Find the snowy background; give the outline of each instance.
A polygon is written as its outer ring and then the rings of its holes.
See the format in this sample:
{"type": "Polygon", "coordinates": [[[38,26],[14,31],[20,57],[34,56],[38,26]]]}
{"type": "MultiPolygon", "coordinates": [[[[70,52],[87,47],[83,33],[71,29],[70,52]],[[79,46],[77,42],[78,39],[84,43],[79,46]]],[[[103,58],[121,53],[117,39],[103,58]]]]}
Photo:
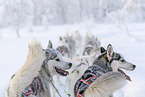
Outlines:
{"type": "MultiPolygon", "coordinates": [[[[59,40],[59,36],[65,35],[67,31],[68,33],[78,30],[81,34],[85,41],[85,35],[87,31],[91,31],[95,37],[99,37],[102,45],[105,49],[110,42],[112,44],[115,51],[120,53],[124,56],[126,60],[136,64],[137,68],[133,71],[130,72],[126,71],[127,74],[131,77],[132,81],[128,83],[125,87],[114,94],[114,97],[145,97],[145,62],[144,63],[145,57],[145,0],[0,0],[0,76],[1,74],[0,81],[0,97],[5,97],[6,90],[8,86],[9,82],[11,76],[19,70],[24,64],[27,57],[28,51],[28,45],[31,36],[33,36],[40,40],[44,48],[48,47],[47,46],[48,40],[52,40],[55,48],[59,40]]],[[[67,97],[60,88],[61,93],[63,97],[67,97]]]]}

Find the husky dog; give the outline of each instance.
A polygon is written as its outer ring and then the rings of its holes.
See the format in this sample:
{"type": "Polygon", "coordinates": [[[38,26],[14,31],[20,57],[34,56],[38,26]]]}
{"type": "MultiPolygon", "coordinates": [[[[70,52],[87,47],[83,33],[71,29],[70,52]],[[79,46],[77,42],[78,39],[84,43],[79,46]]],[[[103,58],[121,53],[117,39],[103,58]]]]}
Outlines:
{"type": "Polygon", "coordinates": [[[118,89],[122,88],[125,84],[126,83],[126,79],[130,81],[131,81],[130,77],[125,74],[121,69],[123,69],[130,70],[130,71],[134,70],[136,66],[135,65],[124,60],[124,58],[119,54],[114,52],[111,44],[109,44],[107,48],[107,52],[104,48],[101,47],[101,52],[102,54],[95,59],[92,66],[88,67],[88,68],[81,77],[82,78],[78,79],[74,87],[74,93],[75,97],[109,97],[112,93],[118,89]]]}
{"type": "Polygon", "coordinates": [[[80,44],[78,43],[81,43],[81,36],[79,32],[77,31],[75,31],[75,33],[74,31],[72,35],[68,35],[68,32],[66,36],[62,37],[59,38],[60,41],[59,42],[57,49],[63,56],[71,58],[75,58],[74,57],[76,54],[76,49],[79,48],[80,44]]]}
{"type": "Polygon", "coordinates": [[[83,55],[90,55],[95,52],[96,54],[100,54],[99,51],[100,53],[99,48],[101,47],[101,43],[100,43],[99,39],[94,37],[91,32],[87,32],[86,37],[85,44],[85,48],[83,52],[83,55]]]}
{"type": "Polygon", "coordinates": [[[63,56],[70,57],[69,48],[68,39],[65,37],[59,37],[59,44],[57,48],[55,49],[58,50],[62,55],[63,56]]]}
{"type": "Polygon", "coordinates": [[[72,64],[63,60],[61,54],[56,50],[52,48],[52,44],[50,40],[49,43],[49,44],[47,49],[42,49],[42,47],[40,43],[35,40],[31,40],[31,42],[29,46],[29,53],[26,61],[24,65],[13,77],[10,81],[9,87],[7,93],[7,97],[55,97],[53,92],[54,92],[55,89],[53,83],[53,78],[52,80],[53,75],[57,75],[66,76],[69,74],[66,70],[71,68],[72,64]]]}

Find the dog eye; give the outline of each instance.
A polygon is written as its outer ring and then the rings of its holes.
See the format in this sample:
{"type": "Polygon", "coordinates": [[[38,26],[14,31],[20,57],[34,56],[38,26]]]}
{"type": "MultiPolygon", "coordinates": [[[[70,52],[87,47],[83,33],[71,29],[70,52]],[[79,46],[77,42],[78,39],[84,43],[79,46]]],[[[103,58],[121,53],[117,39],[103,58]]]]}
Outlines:
{"type": "Polygon", "coordinates": [[[125,60],[123,59],[119,60],[122,62],[125,62],[125,60]]]}
{"type": "Polygon", "coordinates": [[[55,59],[56,61],[60,61],[60,59],[55,59]]]}
{"type": "Polygon", "coordinates": [[[50,53],[46,52],[46,55],[50,53]]]}

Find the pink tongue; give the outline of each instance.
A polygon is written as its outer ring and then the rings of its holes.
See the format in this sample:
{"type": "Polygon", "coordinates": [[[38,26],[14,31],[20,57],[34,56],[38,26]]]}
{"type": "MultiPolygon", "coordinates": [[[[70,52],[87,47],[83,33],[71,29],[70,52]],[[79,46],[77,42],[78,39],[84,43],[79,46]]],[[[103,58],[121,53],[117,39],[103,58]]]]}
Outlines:
{"type": "Polygon", "coordinates": [[[60,72],[63,72],[65,74],[69,74],[69,73],[65,71],[60,69],[60,72]]]}
{"type": "Polygon", "coordinates": [[[125,76],[127,80],[131,81],[131,78],[127,75],[120,69],[118,69],[119,72],[125,76]]]}

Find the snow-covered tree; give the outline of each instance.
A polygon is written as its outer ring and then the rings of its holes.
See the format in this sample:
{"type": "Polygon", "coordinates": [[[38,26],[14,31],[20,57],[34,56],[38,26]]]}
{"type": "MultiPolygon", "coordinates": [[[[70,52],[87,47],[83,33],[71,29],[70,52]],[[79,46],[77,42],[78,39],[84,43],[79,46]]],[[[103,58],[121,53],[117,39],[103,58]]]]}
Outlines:
{"type": "Polygon", "coordinates": [[[20,26],[21,27],[25,26],[23,25],[29,25],[27,24],[31,23],[32,17],[31,11],[32,13],[30,6],[31,6],[31,2],[28,1],[30,0],[9,0],[8,2],[7,0],[3,6],[4,7],[3,11],[2,16],[0,20],[1,20],[2,23],[3,21],[3,26],[13,26],[15,29],[18,37],[20,36],[19,33],[20,26]]]}
{"type": "Polygon", "coordinates": [[[0,6],[0,27],[13,26],[18,34],[21,27],[28,26],[32,27],[30,26],[43,25],[46,29],[49,25],[56,24],[70,24],[83,22],[90,21],[101,23],[106,22],[120,22],[124,21],[131,22],[141,22],[145,20],[145,1],[143,0],[6,0],[0,6]]]}

